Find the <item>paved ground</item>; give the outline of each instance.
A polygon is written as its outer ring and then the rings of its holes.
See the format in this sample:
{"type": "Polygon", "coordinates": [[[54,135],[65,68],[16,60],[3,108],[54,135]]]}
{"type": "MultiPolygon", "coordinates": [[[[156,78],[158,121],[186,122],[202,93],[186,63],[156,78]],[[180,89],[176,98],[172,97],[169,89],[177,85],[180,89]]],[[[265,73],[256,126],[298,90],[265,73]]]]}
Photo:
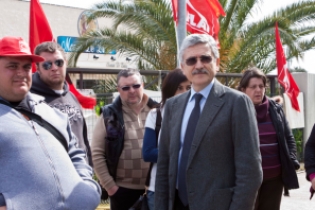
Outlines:
{"type": "MultiPolygon", "coordinates": [[[[283,196],[281,204],[281,210],[315,210],[315,194],[313,199],[309,201],[310,195],[309,191],[310,187],[310,182],[306,181],[305,177],[305,173],[304,171],[300,171],[299,173],[298,171],[298,176],[300,187],[299,189],[294,190],[290,190],[290,197],[287,197],[283,196]]],[[[109,209],[108,205],[101,204],[97,210],[109,210],[109,209]]]]}
{"type": "Polygon", "coordinates": [[[281,210],[315,210],[315,195],[312,200],[309,200],[310,196],[309,190],[310,188],[310,182],[306,181],[305,177],[305,173],[304,171],[300,171],[299,173],[298,171],[298,176],[300,188],[295,190],[290,190],[290,197],[287,197],[283,196],[281,204],[281,210]]]}

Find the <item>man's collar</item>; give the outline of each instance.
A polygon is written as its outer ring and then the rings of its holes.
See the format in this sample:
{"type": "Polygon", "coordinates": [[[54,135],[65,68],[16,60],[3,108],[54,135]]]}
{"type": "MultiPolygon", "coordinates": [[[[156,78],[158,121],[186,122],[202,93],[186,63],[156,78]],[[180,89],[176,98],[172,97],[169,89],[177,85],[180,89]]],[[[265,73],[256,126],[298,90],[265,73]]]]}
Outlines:
{"type": "MultiPolygon", "coordinates": [[[[198,92],[198,93],[202,94],[202,95],[206,100],[213,86],[214,82],[215,79],[213,78],[212,80],[205,88],[198,92]]],[[[191,92],[189,100],[190,102],[195,93],[197,93],[193,88],[193,87],[192,85],[191,92]]]]}

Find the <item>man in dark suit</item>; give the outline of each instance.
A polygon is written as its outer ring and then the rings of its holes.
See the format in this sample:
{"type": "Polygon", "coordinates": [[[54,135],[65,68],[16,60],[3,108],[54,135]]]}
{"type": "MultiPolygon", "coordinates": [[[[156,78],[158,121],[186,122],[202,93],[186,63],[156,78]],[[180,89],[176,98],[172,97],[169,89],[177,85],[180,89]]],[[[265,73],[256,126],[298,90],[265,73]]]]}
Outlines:
{"type": "Polygon", "coordinates": [[[159,147],[159,156],[157,170],[155,198],[156,210],[249,210],[253,209],[258,189],[262,180],[261,157],[259,149],[259,140],[254,108],[250,99],[242,93],[224,86],[217,81],[214,77],[219,68],[219,54],[215,40],[209,35],[193,34],[186,37],[182,44],[179,57],[182,69],[187,78],[192,82],[192,90],[172,98],[165,105],[159,147]]]}

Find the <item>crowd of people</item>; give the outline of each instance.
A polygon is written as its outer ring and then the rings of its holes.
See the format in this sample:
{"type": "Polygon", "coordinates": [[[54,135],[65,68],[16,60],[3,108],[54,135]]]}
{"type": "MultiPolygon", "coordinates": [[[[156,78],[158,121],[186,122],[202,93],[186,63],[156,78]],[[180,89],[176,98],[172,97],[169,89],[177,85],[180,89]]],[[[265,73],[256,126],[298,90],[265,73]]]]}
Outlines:
{"type": "MultiPolygon", "coordinates": [[[[87,127],[80,105],[69,89],[65,80],[67,64],[66,56],[62,48],[56,42],[45,42],[38,45],[32,54],[28,45],[21,37],[2,37],[0,41],[0,210],[68,209],[75,210],[93,210],[99,205],[101,198],[109,198],[110,210],[128,210],[145,193],[149,210],[279,210],[283,193],[288,196],[289,190],[299,188],[296,172],[300,167],[296,153],[296,144],[280,103],[266,96],[267,78],[259,68],[249,68],[244,72],[237,90],[222,85],[215,77],[220,65],[219,53],[216,41],[211,36],[203,34],[192,34],[185,38],[179,50],[180,69],[171,70],[162,81],[162,100],[158,103],[144,93],[144,84],[140,71],[133,69],[122,69],[117,76],[117,88],[119,95],[112,103],[103,107],[102,112],[94,128],[91,146],[87,138],[87,127]],[[35,62],[37,71],[32,75],[32,66],[35,62]],[[92,178],[95,173],[98,182],[92,178]]],[[[312,183],[311,192],[315,190],[315,125],[305,149],[305,166],[308,180],[312,183]]]]}

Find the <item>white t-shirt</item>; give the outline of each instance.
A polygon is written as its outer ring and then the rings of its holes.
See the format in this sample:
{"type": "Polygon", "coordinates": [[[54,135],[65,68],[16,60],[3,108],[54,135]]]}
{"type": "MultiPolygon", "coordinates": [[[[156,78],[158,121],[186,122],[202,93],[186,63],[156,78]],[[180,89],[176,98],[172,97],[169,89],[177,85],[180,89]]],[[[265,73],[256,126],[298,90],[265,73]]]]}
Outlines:
{"type": "MultiPolygon", "coordinates": [[[[157,113],[156,109],[152,109],[148,114],[146,119],[145,126],[146,128],[150,128],[154,130],[155,130],[156,125],[156,121],[157,113]]],[[[155,183],[156,177],[157,165],[155,162],[152,167],[150,180],[150,184],[148,190],[155,192],[155,183]]],[[[163,109],[161,109],[161,114],[163,117],[163,109]]],[[[159,142],[160,136],[161,131],[159,134],[158,142],[159,142]]]]}

